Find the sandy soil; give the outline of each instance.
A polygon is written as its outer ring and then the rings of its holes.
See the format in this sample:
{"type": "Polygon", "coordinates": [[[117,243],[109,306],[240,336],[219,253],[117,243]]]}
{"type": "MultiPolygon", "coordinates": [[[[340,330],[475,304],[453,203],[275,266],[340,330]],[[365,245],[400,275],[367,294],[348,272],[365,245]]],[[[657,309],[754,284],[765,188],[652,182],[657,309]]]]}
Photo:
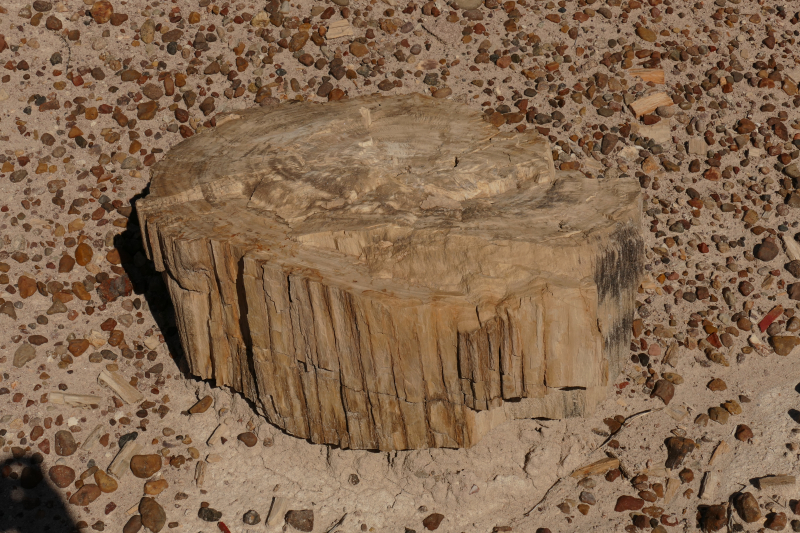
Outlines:
{"type": "Polygon", "coordinates": [[[201,0],[84,2],[39,0],[32,5],[14,0],[0,6],[0,308],[0,531],[134,530],[146,480],[127,472],[115,489],[82,506],[69,503],[78,486],[55,487],[50,468],[65,464],[79,477],[94,466],[107,470],[123,436],[136,432],[144,454],[160,454],[164,464],[151,480],[166,479],[169,487],[153,497],[166,514],[155,530],[238,532],[293,529],[289,524],[264,525],[275,497],[286,498],[290,510],[313,510],[313,531],[423,531],[434,513],[443,514],[439,532],[531,531],[687,531],[696,529],[752,531],[794,520],[795,479],[770,488],[757,477],[798,474],[797,337],[798,268],[783,240],[796,243],[798,138],[797,5],[717,0],[693,3],[666,1],[493,2],[467,12],[443,1],[347,0],[274,4],[201,0]],[[132,202],[147,189],[149,167],[176,143],[215,124],[214,115],[233,109],[304,99],[322,101],[377,92],[396,94],[418,91],[480,107],[501,129],[536,128],[549,137],[557,164],[599,179],[638,178],[643,189],[647,265],[629,363],[597,413],[588,419],[516,421],[495,429],[472,449],[382,453],[336,450],[291,438],[265,423],[242,398],[186,376],[166,288],[143,254],[132,202]],[[128,405],[96,380],[108,364],[140,391],[144,400],[128,405]],[[569,475],[578,468],[610,455],[620,460],[619,470],[585,479],[569,475]],[[637,120],[629,104],[661,91],[674,101],[637,120]],[[695,447],[676,468],[665,469],[671,437],[691,439],[695,447]],[[747,524],[732,504],[740,492],[752,492],[760,505],[757,519],[747,524]],[[54,403],[57,392],[99,396],[88,409],[54,403]],[[56,453],[57,430],[71,433],[79,448],[64,456],[56,453]],[[664,69],[665,85],[642,82],[634,68],[664,69]],[[660,379],[676,384],[669,404],[650,393],[660,379]],[[728,401],[732,415],[723,424],[701,416],[728,401]],[[200,520],[197,512],[205,505],[222,512],[220,525],[200,520]],[[191,416],[185,411],[208,394],[214,408],[191,416]],[[625,427],[600,448],[622,419],[648,410],[625,427]],[[225,442],[207,443],[220,423],[228,425],[225,442]],[[80,447],[97,425],[100,442],[88,451],[80,447]],[[246,525],[241,516],[251,508],[260,514],[260,524],[246,525]],[[764,333],[756,326],[778,304],[772,325],[764,333]],[[620,496],[632,496],[634,510],[615,511],[620,496]],[[236,438],[247,431],[259,437],[253,448],[236,438]]]}

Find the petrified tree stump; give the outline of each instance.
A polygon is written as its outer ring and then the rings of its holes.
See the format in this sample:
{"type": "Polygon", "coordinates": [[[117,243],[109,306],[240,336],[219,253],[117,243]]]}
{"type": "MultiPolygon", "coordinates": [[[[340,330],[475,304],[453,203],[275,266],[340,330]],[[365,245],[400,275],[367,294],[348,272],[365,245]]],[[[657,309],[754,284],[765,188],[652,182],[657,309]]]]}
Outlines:
{"type": "Polygon", "coordinates": [[[353,448],[393,450],[435,447],[470,447],[490,428],[509,418],[580,416],[591,412],[604,395],[627,349],[642,258],[639,185],[633,179],[594,180],[577,173],[555,171],[548,142],[534,133],[500,133],[474,110],[453,102],[412,95],[391,98],[371,97],[325,104],[296,104],[242,111],[218,118],[217,127],[178,144],[153,170],[149,197],[136,203],[147,253],[166,278],[191,373],[237,390],[257,404],[268,420],[293,435],[315,442],[353,448]]]}

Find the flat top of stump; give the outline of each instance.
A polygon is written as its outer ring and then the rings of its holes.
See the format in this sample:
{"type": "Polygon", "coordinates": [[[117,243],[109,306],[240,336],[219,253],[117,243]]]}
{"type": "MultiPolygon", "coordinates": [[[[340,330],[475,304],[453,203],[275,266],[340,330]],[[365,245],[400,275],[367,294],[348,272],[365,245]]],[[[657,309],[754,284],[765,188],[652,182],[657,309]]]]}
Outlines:
{"type": "Polygon", "coordinates": [[[384,280],[382,290],[417,287],[454,295],[474,292],[498,298],[525,285],[545,271],[562,270],[564,275],[579,279],[591,270],[577,258],[562,264],[560,249],[580,246],[610,233],[639,206],[639,185],[633,179],[591,180],[578,173],[555,172],[548,142],[536,133],[502,133],[483,119],[480,111],[455,102],[413,94],[396,97],[375,96],[322,104],[300,103],[238,111],[218,119],[218,127],[180,142],[152,170],[151,192],[139,209],[164,210],[188,237],[228,239],[247,248],[275,256],[350,282],[384,280]]]}

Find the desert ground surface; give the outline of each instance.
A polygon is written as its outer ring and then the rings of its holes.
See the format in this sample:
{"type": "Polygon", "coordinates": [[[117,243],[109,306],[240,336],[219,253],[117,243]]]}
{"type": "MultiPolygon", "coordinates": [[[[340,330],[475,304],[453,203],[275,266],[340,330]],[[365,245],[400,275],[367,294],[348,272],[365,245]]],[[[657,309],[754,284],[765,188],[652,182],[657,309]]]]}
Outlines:
{"type": "Polygon", "coordinates": [[[217,0],[35,0],[4,0],[0,10],[0,532],[139,531],[490,532],[653,531],[800,531],[800,374],[797,370],[800,295],[799,186],[800,113],[799,3],[737,0],[508,0],[351,0],[228,2],[217,0]],[[143,252],[134,201],[147,192],[150,167],[178,142],[216,126],[216,116],[234,109],[411,92],[447,98],[481,110],[488,121],[504,131],[535,130],[549,139],[556,167],[599,179],[635,178],[641,183],[646,264],[626,363],[597,412],[586,419],[511,421],[495,429],[472,448],[382,452],[335,449],[290,437],[264,421],[240,395],[195,379],[187,371],[166,286],[143,252]],[[117,457],[123,446],[137,457],[121,469],[117,457]]]}

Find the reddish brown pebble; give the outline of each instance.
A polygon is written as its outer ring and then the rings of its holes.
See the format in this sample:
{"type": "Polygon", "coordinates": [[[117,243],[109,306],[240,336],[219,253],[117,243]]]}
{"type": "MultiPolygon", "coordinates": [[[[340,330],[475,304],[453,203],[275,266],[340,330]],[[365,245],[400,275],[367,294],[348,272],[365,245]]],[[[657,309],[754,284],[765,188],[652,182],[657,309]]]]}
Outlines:
{"type": "Polygon", "coordinates": [[[432,531],[437,529],[440,525],[444,518],[443,514],[437,513],[432,513],[426,517],[423,521],[423,526],[427,529],[432,531]]]}
{"type": "Polygon", "coordinates": [[[90,12],[92,17],[96,23],[103,24],[109,21],[113,13],[113,7],[111,3],[105,0],[100,0],[93,4],[90,12]]]}
{"type": "Polygon", "coordinates": [[[145,494],[150,495],[158,495],[166,489],[169,485],[167,481],[163,479],[149,481],[145,483],[144,490],[145,494]]]}
{"type": "Polygon", "coordinates": [[[624,495],[619,497],[615,506],[615,512],[636,511],[642,509],[645,503],[642,499],[631,496],[624,495]]]}
{"type": "Polygon", "coordinates": [[[72,256],[65,254],[60,258],[58,266],[58,273],[66,273],[70,272],[73,268],[76,262],[72,256]]]}
{"type": "Polygon", "coordinates": [[[75,251],[75,259],[78,265],[83,266],[87,265],[92,260],[93,254],[93,250],[89,245],[84,242],[78,245],[75,251]]]}
{"type": "Polygon", "coordinates": [[[737,426],[735,433],[735,438],[743,442],[746,442],[753,438],[754,435],[750,427],[744,424],[741,424],[737,426]]]}
{"type": "Polygon", "coordinates": [[[739,515],[745,522],[750,523],[755,522],[761,518],[761,514],[758,502],[751,492],[747,492],[739,494],[735,497],[734,502],[735,507],[739,515]]]}
{"type": "Polygon", "coordinates": [[[245,432],[238,435],[237,439],[242,442],[248,447],[252,447],[257,444],[258,440],[255,434],[251,432],[245,432]]]}
{"type": "Polygon", "coordinates": [[[48,474],[51,481],[59,488],[64,488],[70,485],[75,479],[76,475],[73,469],[65,465],[55,465],[49,469],[48,474]]]}
{"type": "Polygon", "coordinates": [[[161,505],[157,503],[155,499],[148,497],[143,497],[140,501],[138,509],[141,517],[141,524],[153,533],[159,533],[165,524],[166,520],[166,515],[165,511],[161,505]]]}
{"type": "Polygon", "coordinates": [[[71,432],[65,430],[61,430],[56,432],[54,440],[56,454],[60,456],[69,456],[75,453],[77,449],[77,444],[71,432]]]}
{"type": "Polygon", "coordinates": [[[151,454],[149,455],[137,455],[132,457],[130,463],[130,469],[135,476],[142,479],[150,477],[161,469],[162,463],[161,455],[151,454]]]}
{"type": "Polygon", "coordinates": [[[110,493],[116,491],[118,487],[117,481],[107,474],[102,470],[97,470],[94,474],[94,478],[96,483],[102,492],[106,493],[110,493]]]}
{"type": "Polygon", "coordinates": [[[650,396],[651,398],[658,397],[663,401],[665,405],[668,405],[674,395],[675,391],[675,386],[670,382],[666,380],[662,379],[657,381],[650,396]]]}
{"type": "Polygon", "coordinates": [[[142,527],[142,521],[140,515],[133,515],[127,522],[123,528],[123,533],[137,533],[142,527]]]}
{"type": "Polygon", "coordinates": [[[35,280],[27,276],[19,276],[18,282],[18,286],[20,297],[24,299],[31,296],[37,292],[37,284],[35,280]]]}
{"type": "Polygon", "coordinates": [[[766,528],[776,531],[781,531],[785,529],[787,525],[788,520],[786,514],[782,512],[776,513],[771,513],[767,516],[767,520],[764,524],[766,528]]]}
{"type": "Polygon", "coordinates": [[[198,414],[206,412],[210,408],[213,403],[213,399],[211,396],[207,395],[191,407],[188,411],[191,414],[198,414]]]}
{"type": "Polygon", "coordinates": [[[99,497],[102,493],[99,487],[94,484],[84,484],[69,500],[70,504],[81,506],[87,506],[99,497]]]}
{"type": "Polygon", "coordinates": [[[703,511],[701,523],[706,531],[718,531],[724,527],[727,522],[727,507],[724,505],[711,505],[703,511]]]}

